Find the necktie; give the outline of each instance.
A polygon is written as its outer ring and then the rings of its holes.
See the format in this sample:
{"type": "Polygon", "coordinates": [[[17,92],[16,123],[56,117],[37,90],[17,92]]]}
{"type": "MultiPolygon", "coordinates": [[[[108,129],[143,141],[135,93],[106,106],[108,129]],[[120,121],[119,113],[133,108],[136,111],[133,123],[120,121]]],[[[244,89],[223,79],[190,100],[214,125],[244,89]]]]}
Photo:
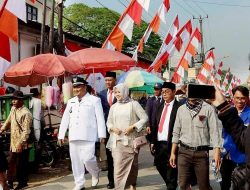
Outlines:
{"type": "Polygon", "coordinates": [[[160,134],[162,132],[165,119],[166,119],[167,112],[169,104],[165,103],[165,104],[161,117],[158,130],[160,134]]]}
{"type": "Polygon", "coordinates": [[[159,105],[161,101],[161,97],[158,97],[157,100],[157,105],[159,105]]]}
{"type": "Polygon", "coordinates": [[[111,107],[112,105],[113,99],[112,95],[113,91],[111,89],[109,92],[109,97],[108,102],[111,107]]]}

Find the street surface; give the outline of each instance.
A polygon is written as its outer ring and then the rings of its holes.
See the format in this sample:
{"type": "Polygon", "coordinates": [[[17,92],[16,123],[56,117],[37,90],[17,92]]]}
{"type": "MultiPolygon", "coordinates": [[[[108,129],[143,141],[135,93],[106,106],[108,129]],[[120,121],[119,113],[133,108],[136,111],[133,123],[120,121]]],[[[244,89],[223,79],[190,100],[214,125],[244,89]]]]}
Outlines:
{"type": "MultiPolygon", "coordinates": [[[[165,190],[166,188],[163,181],[158,172],[153,165],[153,158],[150,153],[148,146],[146,146],[140,151],[139,162],[139,174],[137,182],[137,190],[165,190]]],[[[73,176],[71,175],[66,176],[38,187],[30,188],[28,189],[31,190],[70,190],[74,188],[73,176]]],[[[107,180],[107,172],[102,171],[100,174],[100,181],[98,185],[97,189],[104,190],[106,190],[107,180]]],[[[214,178],[212,174],[210,176],[212,189],[215,190],[219,190],[219,184],[214,181],[214,178]]],[[[85,184],[86,190],[91,189],[91,177],[88,173],[85,178],[87,179],[85,184]]],[[[198,190],[198,187],[194,187],[191,189],[195,190],[198,190]]]]}

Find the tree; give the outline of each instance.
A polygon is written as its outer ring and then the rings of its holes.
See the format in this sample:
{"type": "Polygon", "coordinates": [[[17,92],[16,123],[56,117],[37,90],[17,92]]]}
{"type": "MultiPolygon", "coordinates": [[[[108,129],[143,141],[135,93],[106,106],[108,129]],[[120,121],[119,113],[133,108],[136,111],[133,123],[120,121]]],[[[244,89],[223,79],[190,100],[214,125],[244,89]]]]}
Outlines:
{"type": "MultiPolygon", "coordinates": [[[[83,37],[92,41],[98,42],[102,44],[108,36],[112,30],[118,20],[120,16],[119,14],[113,11],[106,8],[92,8],[80,3],[78,4],[74,4],[64,9],[64,16],[70,20],[64,19],[64,23],[63,25],[64,31],[83,37]]],[[[140,27],[135,26],[134,28],[132,40],[130,42],[125,36],[125,40],[123,45],[123,49],[125,52],[132,53],[135,49],[140,39],[143,35],[146,29],[148,24],[143,21],[140,27]]],[[[152,33],[146,45],[145,45],[143,54],[139,55],[150,60],[154,59],[162,42],[159,36],[152,33]]]]}

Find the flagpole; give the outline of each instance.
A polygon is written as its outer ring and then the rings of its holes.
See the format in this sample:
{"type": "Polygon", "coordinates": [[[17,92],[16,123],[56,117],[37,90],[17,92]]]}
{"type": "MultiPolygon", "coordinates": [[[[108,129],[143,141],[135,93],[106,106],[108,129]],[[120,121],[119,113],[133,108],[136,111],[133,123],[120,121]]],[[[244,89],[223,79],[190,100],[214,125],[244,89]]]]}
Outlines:
{"type": "Polygon", "coordinates": [[[0,13],[0,17],[1,17],[5,8],[8,1],[9,0],[4,0],[4,2],[1,8],[0,13]]]}

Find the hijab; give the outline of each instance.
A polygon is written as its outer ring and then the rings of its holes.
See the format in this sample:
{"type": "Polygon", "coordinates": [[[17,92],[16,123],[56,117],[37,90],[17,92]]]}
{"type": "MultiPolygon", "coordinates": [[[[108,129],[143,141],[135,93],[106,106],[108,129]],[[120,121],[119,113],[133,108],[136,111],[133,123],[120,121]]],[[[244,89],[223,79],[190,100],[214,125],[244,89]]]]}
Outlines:
{"type": "Polygon", "coordinates": [[[129,88],[123,83],[121,83],[119,84],[115,86],[114,85],[114,90],[118,90],[120,93],[122,97],[122,100],[119,101],[117,100],[119,103],[127,103],[131,101],[130,97],[129,96],[129,88]]]}

